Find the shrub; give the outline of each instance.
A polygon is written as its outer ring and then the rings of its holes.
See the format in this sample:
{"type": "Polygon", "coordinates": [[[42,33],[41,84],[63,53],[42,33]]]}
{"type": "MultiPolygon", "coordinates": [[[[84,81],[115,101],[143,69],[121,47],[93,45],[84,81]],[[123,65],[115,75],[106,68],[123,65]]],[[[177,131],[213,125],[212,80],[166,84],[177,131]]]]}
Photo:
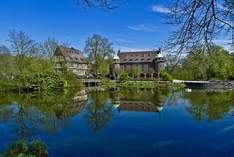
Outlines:
{"type": "Polygon", "coordinates": [[[24,153],[25,155],[27,151],[27,146],[25,142],[21,140],[19,141],[18,142],[11,145],[10,146],[7,151],[7,157],[15,157],[20,155],[21,153],[21,157],[24,153]]]}
{"type": "Polygon", "coordinates": [[[29,145],[28,152],[30,155],[34,155],[38,157],[44,157],[48,156],[48,152],[45,144],[39,141],[34,141],[29,145]]]}
{"type": "Polygon", "coordinates": [[[122,81],[127,81],[131,80],[131,78],[128,74],[128,73],[124,71],[124,72],[121,73],[119,79],[122,81]]]}
{"type": "Polygon", "coordinates": [[[165,70],[163,70],[160,75],[162,80],[165,81],[172,81],[173,79],[173,77],[165,70]]]}
{"type": "Polygon", "coordinates": [[[46,157],[48,156],[48,152],[46,146],[46,145],[39,141],[34,141],[30,144],[28,145],[23,141],[21,140],[16,143],[12,144],[8,149],[6,155],[8,157],[46,157]]]}
{"type": "Polygon", "coordinates": [[[22,85],[21,86],[35,90],[52,90],[57,88],[63,86],[64,82],[64,80],[61,76],[56,73],[52,71],[46,71],[42,72],[26,73],[24,73],[20,74],[16,79],[18,83],[22,85]]]}

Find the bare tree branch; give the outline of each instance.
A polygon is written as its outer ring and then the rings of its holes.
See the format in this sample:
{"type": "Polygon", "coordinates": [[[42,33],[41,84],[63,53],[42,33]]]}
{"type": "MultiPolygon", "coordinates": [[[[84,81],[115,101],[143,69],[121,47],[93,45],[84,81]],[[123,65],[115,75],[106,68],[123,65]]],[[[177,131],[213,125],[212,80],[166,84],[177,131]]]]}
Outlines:
{"type": "Polygon", "coordinates": [[[117,8],[121,5],[127,1],[128,0],[73,0],[78,4],[79,4],[83,5],[87,7],[96,7],[106,10],[112,10],[117,8]]]}
{"type": "Polygon", "coordinates": [[[209,48],[213,43],[213,39],[221,34],[228,34],[230,37],[234,28],[234,0],[225,0],[221,1],[215,0],[174,0],[170,9],[171,11],[167,17],[169,24],[173,24],[178,30],[170,35],[169,39],[166,43],[165,49],[173,53],[173,52],[177,54],[176,57],[179,58],[181,53],[189,53],[193,48],[197,47],[201,47],[205,50],[209,48]]]}

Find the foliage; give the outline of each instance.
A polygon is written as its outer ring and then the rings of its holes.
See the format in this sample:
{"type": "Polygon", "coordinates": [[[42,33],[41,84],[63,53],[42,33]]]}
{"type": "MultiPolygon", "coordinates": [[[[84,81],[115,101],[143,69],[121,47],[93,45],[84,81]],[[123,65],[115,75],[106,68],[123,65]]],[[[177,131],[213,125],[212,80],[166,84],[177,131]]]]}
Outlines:
{"type": "Polygon", "coordinates": [[[97,72],[97,74],[103,77],[109,74],[110,70],[110,64],[112,64],[107,62],[109,62],[108,60],[104,60],[100,57],[98,57],[98,64],[92,64],[91,69],[91,71],[95,73],[97,72]]]}
{"type": "Polygon", "coordinates": [[[27,150],[27,146],[25,142],[21,140],[19,141],[18,142],[11,145],[10,146],[7,151],[7,156],[9,157],[13,157],[17,156],[21,154],[26,154],[27,150]]]}
{"type": "Polygon", "coordinates": [[[131,80],[131,78],[126,71],[123,71],[120,75],[119,79],[122,81],[127,81],[131,80]]]}
{"type": "Polygon", "coordinates": [[[96,34],[95,33],[92,37],[87,39],[86,44],[84,49],[84,53],[88,55],[89,60],[92,64],[92,71],[94,72],[96,76],[99,74],[104,75],[108,72],[114,52],[113,48],[112,47],[112,43],[110,43],[108,39],[96,34]]]}
{"type": "Polygon", "coordinates": [[[22,73],[16,77],[16,80],[21,83],[22,87],[26,88],[31,89],[34,91],[38,91],[37,90],[41,91],[48,90],[52,90],[56,89],[60,87],[63,87],[64,79],[59,75],[52,71],[41,71],[43,72],[26,73],[28,72],[22,73]]]}
{"type": "Polygon", "coordinates": [[[28,145],[23,141],[21,140],[16,143],[12,144],[8,149],[6,155],[8,157],[47,157],[48,155],[47,149],[45,144],[39,141],[34,141],[28,145]]]}
{"type": "Polygon", "coordinates": [[[173,79],[173,77],[168,73],[166,69],[164,69],[160,74],[161,79],[164,81],[172,81],[173,79]]]}
{"type": "Polygon", "coordinates": [[[64,84],[67,84],[67,87],[72,88],[80,89],[82,86],[82,85],[81,81],[77,79],[77,75],[75,75],[75,74],[71,72],[67,72],[64,76],[65,77],[65,81],[66,83],[64,84]]]}
{"type": "Polygon", "coordinates": [[[33,141],[29,146],[28,150],[29,154],[34,155],[38,157],[44,157],[48,156],[47,148],[45,144],[39,141],[33,141]]]}
{"type": "Polygon", "coordinates": [[[1,63],[3,67],[0,71],[0,77],[1,75],[0,83],[0,87],[3,89],[7,88],[10,89],[18,87],[27,88],[33,90],[52,90],[61,87],[63,87],[64,79],[62,76],[56,73],[55,72],[51,63],[47,60],[30,57],[25,57],[24,62],[28,65],[19,71],[14,60],[15,56],[7,56],[1,55],[0,58],[1,63]]]}
{"type": "Polygon", "coordinates": [[[221,48],[216,46],[217,47],[211,47],[211,48],[208,55],[209,57],[209,67],[207,71],[209,79],[210,78],[226,80],[234,76],[234,61],[228,53],[229,52],[225,51],[221,48]]]}
{"type": "Polygon", "coordinates": [[[211,79],[227,80],[233,78],[234,74],[234,61],[232,57],[222,47],[217,46],[213,46],[206,52],[204,52],[201,48],[197,48],[192,51],[183,61],[180,65],[176,67],[172,74],[175,79],[192,80],[213,80],[211,79]]]}
{"type": "Polygon", "coordinates": [[[132,70],[132,75],[135,77],[139,78],[140,77],[141,69],[140,67],[134,67],[132,70]]]}

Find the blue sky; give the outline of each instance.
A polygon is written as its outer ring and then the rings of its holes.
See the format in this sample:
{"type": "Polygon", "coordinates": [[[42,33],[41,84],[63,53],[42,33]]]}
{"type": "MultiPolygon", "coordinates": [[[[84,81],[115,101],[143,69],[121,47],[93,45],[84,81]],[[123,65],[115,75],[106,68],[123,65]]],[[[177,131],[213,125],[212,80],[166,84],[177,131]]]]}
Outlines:
{"type": "Polygon", "coordinates": [[[7,45],[8,31],[12,29],[21,30],[25,31],[29,35],[36,41],[42,41],[49,37],[53,37],[59,41],[68,43],[72,46],[80,49],[84,49],[84,41],[90,36],[95,33],[97,33],[110,39],[113,43],[115,49],[127,50],[144,49],[153,49],[161,47],[163,42],[167,39],[168,35],[171,30],[170,26],[166,25],[164,16],[167,11],[167,3],[163,0],[136,0],[128,0],[128,2],[115,10],[107,12],[96,8],[85,8],[82,6],[76,5],[73,0],[6,0],[0,2],[0,43],[7,45]]]}

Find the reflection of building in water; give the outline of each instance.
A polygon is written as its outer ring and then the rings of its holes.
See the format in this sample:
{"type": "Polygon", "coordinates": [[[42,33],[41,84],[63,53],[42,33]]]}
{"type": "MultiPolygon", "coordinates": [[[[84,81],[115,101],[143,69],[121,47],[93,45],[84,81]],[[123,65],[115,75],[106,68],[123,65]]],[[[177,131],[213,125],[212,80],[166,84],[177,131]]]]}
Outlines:
{"type": "Polygon", "coordinates": [[[88,96],[85,90],[82,90],[78,92],[73,99],[70,104],[67,104],[60,109],[57,113],[57,114],[60,118],[65,117],[73,116],[78,114],[83,111],[84,108],[86,104],[87,99],[88,101],[88,96]]]}
{"type": "Polygon", "coordinates": [[[154,102],[150,100],[138,99],[127,99],[126,95],[120,96],[122,95],[117,92],[113,93],[112,93],[111,97],[114,108],[118,109],[120,111],[136,111],[153,112],[161,112],[163,109],[164,104],[164,100],[162,96],[159,95],[157,96],[155,101],[154,102]]]}
{"type": "Polygon", "coordinates": [[[120,101],[120,104],[118,108],[121,111],[135,111],[152,112],[161,112],[163,108],[163,102],[158,104],[155,104],[149,101],[148,102],[146,101],[120,101]]]}

